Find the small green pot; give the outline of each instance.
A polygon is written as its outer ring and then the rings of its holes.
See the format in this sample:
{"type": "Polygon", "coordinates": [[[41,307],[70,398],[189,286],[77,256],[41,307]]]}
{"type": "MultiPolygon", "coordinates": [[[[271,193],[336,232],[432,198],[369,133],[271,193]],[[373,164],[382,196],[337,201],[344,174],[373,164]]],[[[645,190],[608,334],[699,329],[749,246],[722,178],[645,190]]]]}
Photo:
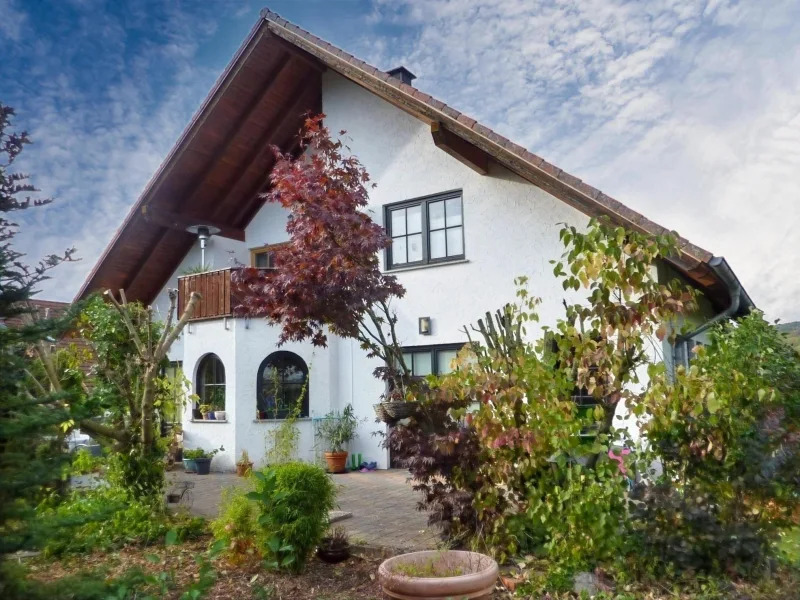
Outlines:
{"type": "Polygon", "coordinates": [[[183,461],[184,467],[186,472],[191,473],[197,473],[197,464],[195,459],[190,459],[184,458],[183,461]]]}

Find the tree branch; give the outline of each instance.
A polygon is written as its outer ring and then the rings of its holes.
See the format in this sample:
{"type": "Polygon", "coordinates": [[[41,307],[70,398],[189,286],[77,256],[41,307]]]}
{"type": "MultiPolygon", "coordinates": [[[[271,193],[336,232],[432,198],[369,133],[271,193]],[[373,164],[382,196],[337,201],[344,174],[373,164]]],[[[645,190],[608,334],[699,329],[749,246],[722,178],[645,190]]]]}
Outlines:
{"type": "Polygon", "coordinates": [[[161,345],[157,348],[155,357],[157,362],[163,359],[166,355],[169,349],[185,327],[201,297],[198,292],[192,292],[182,315],[180,319],[173,329],[166,337],[161,345]]]}
{"type": "Polygon", "coordinates": [[[108,297],[121,316],[141,356],[147,356],[146,350],[137,332],[135,327],[130,318],[128,310],[128,303],[123,290],[120,290],[120,295],[122,300],[122,304],[117,301],[110,289],[106,289],[104,295],[108,297]]]}

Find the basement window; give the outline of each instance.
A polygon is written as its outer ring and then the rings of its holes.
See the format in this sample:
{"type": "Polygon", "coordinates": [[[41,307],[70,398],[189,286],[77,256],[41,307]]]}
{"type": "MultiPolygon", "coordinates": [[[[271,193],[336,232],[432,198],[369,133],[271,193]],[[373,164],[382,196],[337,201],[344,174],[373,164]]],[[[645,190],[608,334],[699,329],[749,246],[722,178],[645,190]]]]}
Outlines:
{"type": "Polygon", "coordinates": [[[462,192],[458,190],[385,206],[385,221],[388,234],[393,242],[387,252],[387,269],[460,260],[465,258],[463,225],[462,192]]]}
{"type": "Polygon", "coordinates": [[[456,358],[458,353],[463,347],[464,343],[410,347],[403,348],[403,359],[407,367],[411,370],[412,376],[421,378],[431,374],[436,375],[444,375],[453,371],[453,362],[456,358]]]}

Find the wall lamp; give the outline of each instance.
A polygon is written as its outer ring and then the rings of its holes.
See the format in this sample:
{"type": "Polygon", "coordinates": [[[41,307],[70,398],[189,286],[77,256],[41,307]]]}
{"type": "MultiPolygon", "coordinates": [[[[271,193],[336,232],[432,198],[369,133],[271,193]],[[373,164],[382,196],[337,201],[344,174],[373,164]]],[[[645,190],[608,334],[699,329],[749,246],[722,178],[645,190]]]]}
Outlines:
{"type": "Polygon", "coordinates": [[[418,319],[419,333],[421,335],[431,335],[432,331],[431,324],[431,317],[421,317],[418,319]]]}

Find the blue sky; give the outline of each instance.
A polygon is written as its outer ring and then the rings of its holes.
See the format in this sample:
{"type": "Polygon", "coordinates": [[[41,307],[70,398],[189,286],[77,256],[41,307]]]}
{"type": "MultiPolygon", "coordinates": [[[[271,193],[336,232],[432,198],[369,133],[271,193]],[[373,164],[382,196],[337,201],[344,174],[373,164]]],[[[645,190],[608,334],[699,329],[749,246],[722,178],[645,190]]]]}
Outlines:
{"type": "MultiPolygon", "coordinates": [[[[419,76],[415,84],[705,248],[728,259],[758,305],[772,318],[800,319],[800,53],[800,3],[795,0],[744,1],[724,0],[367,0],[312,1],[298,0],[269,2],[270,9],[384,70],[403,63],[419,76]]],[[[74,244],[83,261],[61,267],[43,287],[42,298],[70,300],[146,183],[257,18],[261,2],[161,0],[0,0],[0,99],[18,109],[17,127],[28,129],[35,143],[20,158],[19,167],[32,173],[38,186],[58,202],[24,215],[18,245],[33,258],[74,244]]]]}

